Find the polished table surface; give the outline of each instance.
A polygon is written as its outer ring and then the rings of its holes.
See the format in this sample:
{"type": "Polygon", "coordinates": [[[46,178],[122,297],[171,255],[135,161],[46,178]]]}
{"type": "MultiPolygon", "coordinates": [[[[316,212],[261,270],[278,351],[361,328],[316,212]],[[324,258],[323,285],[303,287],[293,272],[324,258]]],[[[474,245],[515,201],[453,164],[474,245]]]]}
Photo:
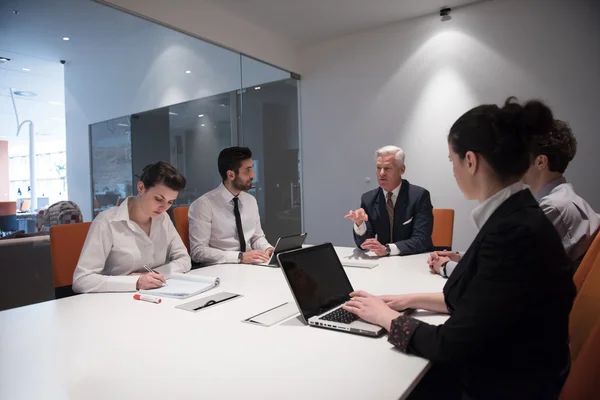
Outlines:
{"type": "MultiPolygon", "coordinates": [[[[293,299],[282,273],[278,268],[244,265],[218,265],[195,270],[190,273],[221,277],[221,287],[185,300],[163,298],[161,305],[133,300],[131,293],[86,294],[0,312],[0,399],[239,399],[301,399],[310,398],[333,399],[397,399],[407,395],[429,366],[426,360],[398,352],[387,340],[387,336],[375,339],[346,333],[305,326],[295,317],[271,327],[254,326],[240,321],[293,299]],[[238,293],[244,297],[195,313],[176,309],[176,305],[214,294],[222,291],[238,293]]],[[[445,282],[444,278],[430,273],[425,262],[428,255],[382,258],[374,269],[345,268],[354,288],[382,294],[440,291],[445,282]]],[[[442,323],[446,316],[428,316],[423,312],[422,320],[436,324],[442,323]]],[[[352,253],[352,248],[335,248],[340,256],[352,253]]]]}

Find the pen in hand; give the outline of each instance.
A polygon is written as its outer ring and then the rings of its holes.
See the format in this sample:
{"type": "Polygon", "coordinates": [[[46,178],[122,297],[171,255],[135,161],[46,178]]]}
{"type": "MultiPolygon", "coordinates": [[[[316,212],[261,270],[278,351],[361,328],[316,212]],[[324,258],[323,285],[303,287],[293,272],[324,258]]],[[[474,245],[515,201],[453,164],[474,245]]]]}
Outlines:
{"type": "MultiPolygon", "coordinates": [[[[152,269],[147,265],[143,265],[143,266],[149,273],[158,274],[157,272],[152,269]]],[[[167,286],[167,283],[165,282],[163,282],[162,286],[167,286]]]]}

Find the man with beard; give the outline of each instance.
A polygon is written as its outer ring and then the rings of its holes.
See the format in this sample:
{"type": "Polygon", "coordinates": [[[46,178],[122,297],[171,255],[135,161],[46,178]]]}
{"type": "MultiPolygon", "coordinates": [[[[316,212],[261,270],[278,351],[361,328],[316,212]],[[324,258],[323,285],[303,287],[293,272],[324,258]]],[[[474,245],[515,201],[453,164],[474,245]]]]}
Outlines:
{"type": "Polygon", "coordinates": [[[274,249],[266,239],[261,226],[257,200],[245,191],[250,190],[255,175],[253,170],[252,151],[246,147],[231,147],[221,151],[218,158],[218,169],[223,181],[217,188],[203,195],[191,204],[188,215],[191,256],[193,262],[207,264],[230,263],[261,264],[268,262],[274,249]]]}

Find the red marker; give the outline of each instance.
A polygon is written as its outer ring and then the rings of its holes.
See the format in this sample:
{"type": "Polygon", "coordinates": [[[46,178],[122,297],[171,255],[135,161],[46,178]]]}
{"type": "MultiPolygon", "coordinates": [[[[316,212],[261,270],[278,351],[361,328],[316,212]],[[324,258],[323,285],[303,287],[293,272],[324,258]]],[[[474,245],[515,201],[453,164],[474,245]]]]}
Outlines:
{"type": "Polygon", "coordinates": [[[153,296],[136,293],[133,297],[136,300],[138,300],[150,302],[154,303],[159,304],[162,302],[162,299],[158,298],[153,296]]]}

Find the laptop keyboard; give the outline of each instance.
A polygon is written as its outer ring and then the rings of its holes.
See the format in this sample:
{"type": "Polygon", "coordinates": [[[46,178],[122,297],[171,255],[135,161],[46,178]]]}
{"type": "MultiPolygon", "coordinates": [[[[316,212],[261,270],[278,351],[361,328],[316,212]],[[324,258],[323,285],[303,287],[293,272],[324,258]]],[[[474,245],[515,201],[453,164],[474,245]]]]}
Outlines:
{"type": "Polygon", "coordinates": [[[339,308],[319,318],[319,319],[336,322],[341,323],[348,324],[359,319],[360,318],[356,315],[347,311],[342,308],[339,308]]]}

